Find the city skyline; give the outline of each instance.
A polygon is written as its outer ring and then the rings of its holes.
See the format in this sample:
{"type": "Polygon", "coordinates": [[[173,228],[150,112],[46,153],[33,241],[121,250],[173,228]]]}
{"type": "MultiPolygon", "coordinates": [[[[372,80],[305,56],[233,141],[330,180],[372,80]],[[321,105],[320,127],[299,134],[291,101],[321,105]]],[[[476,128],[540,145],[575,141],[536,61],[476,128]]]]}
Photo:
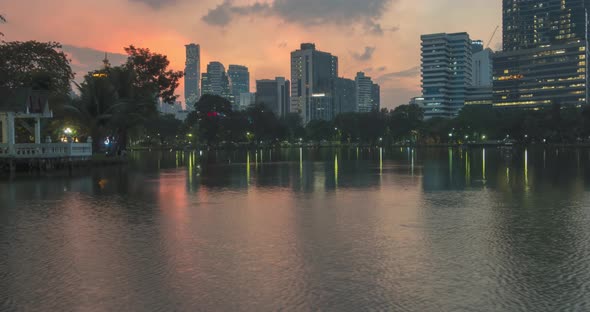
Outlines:
{"type": "MultiPolygon", "coordinates": [[[[278,6],[262,6],[256,11],[252,1],[234,1],[230,4],[219,0],[194,1],[182,0],[171,1],[137,0],[122,1],[108,0],[100,2],[65,0],[59,8],[38,0],[25,0],[11,3],[2,8],[8,23],[3,25],[4,41],[19,40],[59,41],[71,56],[78,80],[88,71],[100,66],[105,51],[109,52],[109,58],[114,64],[123,59],[122,47],[131,44],[169,55],[172,68],[183,71],[185,63],[185,44],[193,42],[201,45],[201,72],[205,71],[204,66],[215,59],[225,64],[242,64],[250,68],[252,86],[256,80],[289,75],[289,53],[299,47],[301,42],[314,42],[323,50],[338,56],[341,64],[339,76],[353,79],[357,71],[364,71],[382,86],[382,106],[391,108],[408,102],[409,98],[420,95],[420,35],[426,33],[467,31],[472,37],[487,41],[497,25],[501,25],[501,2],[484,0],[456,1],[424,0],[374,1],[373,10],[360,8],[345,1],[315,1],[288,14],[278,6]],[[325,16],[318,16],[324,7],[331,5],[334,10],[325,16]],[[31,7],[39,8],[35,10],[25,9],[31,7]]],[[[502,37],[498,35],[489,47],[498,50],[502,37]]],[[[184,101],[182,83],[178,93],[184,101]]]]}

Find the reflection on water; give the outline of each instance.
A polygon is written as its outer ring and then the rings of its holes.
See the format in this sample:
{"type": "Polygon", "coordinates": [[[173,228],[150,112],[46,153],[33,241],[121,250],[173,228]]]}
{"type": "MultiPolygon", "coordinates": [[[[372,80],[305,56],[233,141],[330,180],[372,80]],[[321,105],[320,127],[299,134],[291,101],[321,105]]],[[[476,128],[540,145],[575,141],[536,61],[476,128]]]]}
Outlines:
{"type": "Polygon", "coordinates": [[[150,310],[211,311],[322,310],[345,311],[374,310],[415,311],[531,311],[584,310],[590,309],[590,198],[587,191],[590,180],[590,150],[546,148],[512,149],[405,148],[387,149],[293,149],[238,151],[157,152],[132,154],[129,166],[97,169],[91,172],[75,172],[73,177],[59,175],[0,180],[0,310],[150,310]]]}

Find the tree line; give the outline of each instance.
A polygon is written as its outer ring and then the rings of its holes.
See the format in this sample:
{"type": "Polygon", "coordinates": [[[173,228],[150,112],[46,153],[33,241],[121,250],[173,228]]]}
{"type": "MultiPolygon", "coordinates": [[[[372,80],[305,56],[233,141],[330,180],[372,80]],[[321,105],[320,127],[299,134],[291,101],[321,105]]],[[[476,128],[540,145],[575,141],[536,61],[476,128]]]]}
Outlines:
{"type": "MultiPolygon", "coordinates": [[[[123,65],[113,66],[109,64],[88,73],[79,84],[75,83],[69,59],[57,42],[0,42],[0,74],[0,87],[25,87],[48,92],[55,118],[44,125],[44,134],[58,139],[65,126],[74,129],[74,134],[83,141],[88,137],[92,137],[95,150],[104,149],[108,142],[110,148],[122,149],[131,146],[170,146],[203,145],[215,147],[227,144],[274,144],[303,142],[384,145],[401,144],[457,144],[495,140],[512,140],[524,143],[578,143],[590,140],[590,110],[585,106],[576,107],[555,105],[541,109],[497,109],[487,106],[466,106],[455,119],[436,118],[425,120],[423,110],[417,105],[402,105],[390,110],[384,109],[367,113],[341,113],[333,121],[316,120],[304,125],[299,115],[295,113],[279,118],[261,102],[243,111],[233,111],[230,101],[217,96],[205,95],[196,103],[188,103],[195,107],[183,123],[172,116],[161,115],[157,110],[158,101],[171,104],[177,100],[176,91],[184,73],[170,69],[170,63],[165,55],[153,52],[148,49],[130,46],[123,49],[129,58],[123,65]]],[[[17,130],[19,143],[31,139],[25,127],[17,130]]]]}

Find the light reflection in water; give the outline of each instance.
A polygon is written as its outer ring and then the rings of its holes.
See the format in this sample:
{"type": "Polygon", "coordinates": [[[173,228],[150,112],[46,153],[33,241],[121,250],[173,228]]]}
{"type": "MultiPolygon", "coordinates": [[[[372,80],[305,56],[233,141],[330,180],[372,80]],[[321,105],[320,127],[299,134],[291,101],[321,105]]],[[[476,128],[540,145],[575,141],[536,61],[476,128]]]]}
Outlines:
{"type": "Polygon", "coordinates": [[[339,169],[338,158],[338,154],[335,154],[334,169],[335,179],[335,183],[336,189],[338,186],[338,173],[339,169]]]}
{"type": "Polygon", "coordinates": [[[86,310],[114,310],[119,306],[158,310],[201,310],[218,311],[291,307],[295,310],[335,310],[340,311],[377,310],[456,311],[468,306],[501,311],[529,311],[558,310],[562,307],[587,307],[590,301],[585,292],[590,251],[588,223],[590,219],[587,170],[590,160],[574,164],[575,151],[562,149],[557,159],[550,150],[547,170],[536,166],[543,150],[530,148],[511,152],[510,158],[495,149],[467,149],[461,160],[454,158],[453,149],[411,150],[409,163],[405,150],[379,150],[380,177],[375,176],[375,148],[355,162],[354,151],[310,150],[303,169],[303,149],[299,149],[299,178],[296,148],[285,154],[275,152],[273,162],[260,158],[260,170],[250,172],[251,152],[220,153],[199,157],[199,153],[141,156],[151,158],[136,169],[106,168],[81,178],[23,179],[0,184],[0,229],[7,229],[0,238],[0,288],[0,310],[86,310]],[[485,187],[466,178],[471,170],[487,180],[485,187]],[[196,192],[189,193],[183,184],[195,185],[196,192]],[[202,178],[197,178],[198,164],[203,165],[202,178]],[[409,166],[417,178],[409,180],[409,166]],[[440,300],[439,293],[446,293],[449,300],[440,300]],[[110,181],[99,188],[100,178],[110,181]]]}
{"type": "Polygon", "coordinates": [[[524,152],[524,185],[527,190],[529,186],[529,151],[527,148],[524,152]]]}
{"type": "Polygon", "coordinates": [[[381,148],[379,149],[380,159],[380,175],[384,174],[383,173],[383,148],[381,148]]]}
{"type": "Polygon", "coordinates": [[[486,177],[486,150],[487,149],[483,148],[482,153],[482,174],[483,180],[485,183],[486,177]]]}
{"type": "Polygon", "coordinates": [[[250,151],[247,151],[246,158],[246,166],[247,175],[246,177],[248,186],[250,183],[251,178],[250,159],[250,151]]]}

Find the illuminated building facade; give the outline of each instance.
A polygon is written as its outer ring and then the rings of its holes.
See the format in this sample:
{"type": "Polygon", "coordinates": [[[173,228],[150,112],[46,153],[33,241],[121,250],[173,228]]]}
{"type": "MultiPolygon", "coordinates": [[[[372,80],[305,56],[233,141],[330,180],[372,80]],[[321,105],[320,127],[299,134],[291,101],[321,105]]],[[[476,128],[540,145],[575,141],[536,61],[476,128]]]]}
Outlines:
{"type": "Polygon", "coordinates": [[[373,109],[373,82],[371,78],[367,76],[362,72],[358,72],[355,79],[356,85],[356,104],[357,112],[371,112],[373,109]]]}
{"type": "Polygon", "coordinates": [[[467,90],[473,83],[472,58],[472,41],[467,33],[456,33],[450,34],[440,33],[421,36],[422,76],[422,91],[424,115],[426,119],[437,117],[450,118],[456,117],[464,105],[467,90]]]}
{"type": "Polygon", "coordinates": [[[588,67],[587,63],[588,53],[588,14],[590,0],[503,0],[503,52],[494,54],[493,104],[497,107],[511,107],[534,108],[555,104],[568,105],[583,105],[588,103],[588,67]]]}
{"type": "Polygon", "coordinates": [[[230,86],[229,79],[226,73],[225,68],[220,62],[210,62],[207,66],[207,72],[202,74],[202,94],[217,95],[222,97],[232,102],[233,97],[230,91],[230,86]]]}
{"type": "Polygon", "coordinates": [[[232,96],[232,104],[235,111],[239,110],[240,104],[240,95],[243,93],[250,93],[250,76],[248,68],[246,66],[236,65],[229,65],[227,73],[230,83],[230,88],[232,96]]]}
{"type": "Polygon", "coordinates": [[[317,111],[314,107],[316,103],[320,102],[324,103],[326,96],[322,97],[321,101],[318,102],[319,94],[329,95],[331,91],[334,79],[338,77],[338,58],[329,53],[320,51],[316,49],[315,44],[309,43],[302,43],[300,49],[291,53],[291,102],[290,111],[296,113],[300,113],[305,124],[314,119],[318,116],[317,111]]]}

